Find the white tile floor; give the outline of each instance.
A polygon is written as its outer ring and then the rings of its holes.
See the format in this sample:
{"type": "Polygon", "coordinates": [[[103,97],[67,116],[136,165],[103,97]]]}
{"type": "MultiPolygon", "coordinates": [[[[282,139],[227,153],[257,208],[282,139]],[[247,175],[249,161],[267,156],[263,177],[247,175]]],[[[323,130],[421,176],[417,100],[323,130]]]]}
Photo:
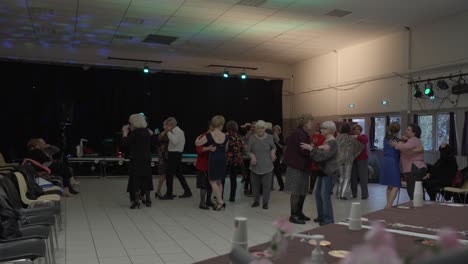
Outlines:
{"type": "MultiPolygon", "coordinates": [[[[250,246],[268,241],[273,233],[272,223],[277,217],[289,217],[289,194],[276,191],[272,192],[269,211],[250,207],[251,198],[244,196],[239,188],[237,202],[228,204],[226,211],[207,211],[198,209],[199,200],[194,177],[187,177],[195,197],[187,199],[176,199],[172,201],[162,201],[153,199],[153,207],[134,210],[129,209],[125,178],[81,178],[80,195],[64,200],[64,227],[59,236],[58,264],[178,264],[191,263],[229,252],[233,228],[233,217],[245,215],[248,219],[250,246]]],[[[370,183],[370,199],[362,202],[363,211],[368,212],[382,209],[385,204],[385,187],[370,183]]],[[[345,218],[348,214],[351,202],[333,199],[335,221],[345,218]]],[[[305,203],[305,215],[315,217],[315,202],[310,195],[305,203]]],[[[310,222],[306,225],[295,225],[296,231],[304,231],[318,226],[310,222]]],[[[175,194],[182,194],[179,183],[175,181],[175,194]]],[[[407,201],[406,191],[403,191],[400,200],[407,201]]],[[[229,189],[229,179],[225,185],[229,189]]]]}

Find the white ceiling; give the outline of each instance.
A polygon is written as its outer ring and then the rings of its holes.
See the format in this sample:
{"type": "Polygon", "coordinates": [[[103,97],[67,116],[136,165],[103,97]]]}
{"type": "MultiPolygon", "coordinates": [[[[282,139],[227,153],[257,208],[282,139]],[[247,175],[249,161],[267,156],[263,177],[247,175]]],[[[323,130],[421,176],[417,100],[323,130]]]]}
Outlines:
{"type": "Polygon", "coordinates": [[[468,10],[468,0],[268,0],[258,7],[239,5],[239,0],[0,0],[0,49],[25,48],[36,46],[76,50],[89,49],[129,52],[136,51],[154,56],[190,56],[247,61],[269,62],[283,64],[290,64],[393,32],[402,30],[404,26],[412,26],[422,24],[468,10]],[[178,37],[176,41],[170,45],[147,44],[141,41],[149,34],[157,34],[178,37]],[[335,8],[353,12],[341,18],[324,15],[335,8]],[[133,39],[120,39],[117,35],[131,36],[133,39]]]}

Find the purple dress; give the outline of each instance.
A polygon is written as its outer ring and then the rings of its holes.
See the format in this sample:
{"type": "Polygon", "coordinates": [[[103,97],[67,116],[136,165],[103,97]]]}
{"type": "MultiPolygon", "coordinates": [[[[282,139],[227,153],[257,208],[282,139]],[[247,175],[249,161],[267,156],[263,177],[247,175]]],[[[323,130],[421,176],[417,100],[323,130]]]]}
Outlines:
{"type": "Polygon", "coordinates": [[[390,140],[384,138],[384,155],[382,159],[381,166],[380,180],[380,184],[395,187],[401,187],[400,170],[400,152],[388,143],[390,140]]]}

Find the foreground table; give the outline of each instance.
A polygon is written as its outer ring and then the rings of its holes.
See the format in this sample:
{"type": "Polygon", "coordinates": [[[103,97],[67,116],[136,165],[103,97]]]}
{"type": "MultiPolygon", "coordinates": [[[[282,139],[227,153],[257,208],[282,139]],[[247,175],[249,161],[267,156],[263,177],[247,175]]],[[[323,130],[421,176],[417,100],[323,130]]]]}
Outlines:
{"type": "Polygon", "coordinates": [[[464,233],[468,231],[468,206],[462,204],[446,203],[440,203],[428,202],[422,207],[413,208],[411,203],[403,204],[402,208],[391,208],[370,213],[362,216],[370,221],[362,223],[364,224],[370,224],[371,221],[384,220],[387,228],[392,229],[401,230],[420,233],[424,234],[435,235],[440,228],[445,227],[449,227],[454,229],[459,232],[463,238],[464,233]]]}
{"type": "MultiPolygon", "coordinates": [[[[341,259],[330,256],[328,253],[333,250],[342,250],[351,251],[352,247],[363,243],[365,234],[368,230],[364,229],[357,231],[351,231],[344,225],[332,224],[303,232],[309,234],[320,234],[325,236],[325,239],[333,243],[328,247],[322,247],[325,254],[327,263],[338,263],[341,259]]],[[[288,248],[287,253],[272,261],[276,264],[284,264],[301,263],[301,261],[310,256],[314,246],[295,238],[296,239],[288,240],[288,248]]],[[[395,239],[397,249],[399,256],[417,256],[422,248],[421,239],[417,236],[398,234],[393,234],[395,239]]],[[[199,262],[196,264],[214,264],[229,263],[229,255],[224,255],[199,262]]],[[[250,248],[250,252],[258,251],[262,251],[268,248],[269,243],[265,243],[250,248]]]]}

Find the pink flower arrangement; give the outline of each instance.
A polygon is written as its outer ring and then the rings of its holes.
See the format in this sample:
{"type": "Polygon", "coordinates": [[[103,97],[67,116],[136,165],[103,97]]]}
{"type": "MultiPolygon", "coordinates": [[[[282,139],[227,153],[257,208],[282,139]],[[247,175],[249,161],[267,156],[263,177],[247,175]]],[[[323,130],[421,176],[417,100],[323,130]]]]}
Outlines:
{"type": "Polygon", "coordinates": [[[377,245],[390,247],[393,248],[395,247],[395,243],[392,234],[385,231],[385,227],[382,223],[377,221],[378,222],[373,222],[372,227],[372,229],[366,233],[365,237],[365,241],[377,246],[377,245]]]}
{"type": "Polygon", "coordinates": [[[289,234],[293,231],[293,227],[289,220],[284,218],[279,218],[273,222],[273,226],[283,234],[289,234]]]}
{"type": "Polygon", "coordinates": [[[344,259],[339,264],[369,264],[373,263],[386,264],[403,264],[403,260],[399,258],[397,253],[395,249],[395,243],[392,234],[386,232],[384,227],[382,223],[378,222],[374,222],[371,230],[366,233],[365,238],[365,244],[354,247],[350,254],[344,259]]]}
{"type": "MultiPolygon", "coordinates": [[[[279,256],[287,251],[288,244],[286,239],[283,238],[288,234],[291,234],[293,230],[293,226],[288,220],[283,218],[279,218],[274,221],[272,226],[276,228],[276,231],[272,238],[269,248],[265,251],[270,254],[270,257],[274,258],[279,256]]],[[[249,264],[272,264],[271,260],[265,257],[261,257],[263,258],[257,258],[249,264]]]]}
{"type": "Polygon", "coordinates": [[[438,243],[442,250],[449,250],[459,248],[461,245],[457,234],[453,229],[449,228],[443,228],[439,230],[438,234],[439,238],[438,243]]]}

